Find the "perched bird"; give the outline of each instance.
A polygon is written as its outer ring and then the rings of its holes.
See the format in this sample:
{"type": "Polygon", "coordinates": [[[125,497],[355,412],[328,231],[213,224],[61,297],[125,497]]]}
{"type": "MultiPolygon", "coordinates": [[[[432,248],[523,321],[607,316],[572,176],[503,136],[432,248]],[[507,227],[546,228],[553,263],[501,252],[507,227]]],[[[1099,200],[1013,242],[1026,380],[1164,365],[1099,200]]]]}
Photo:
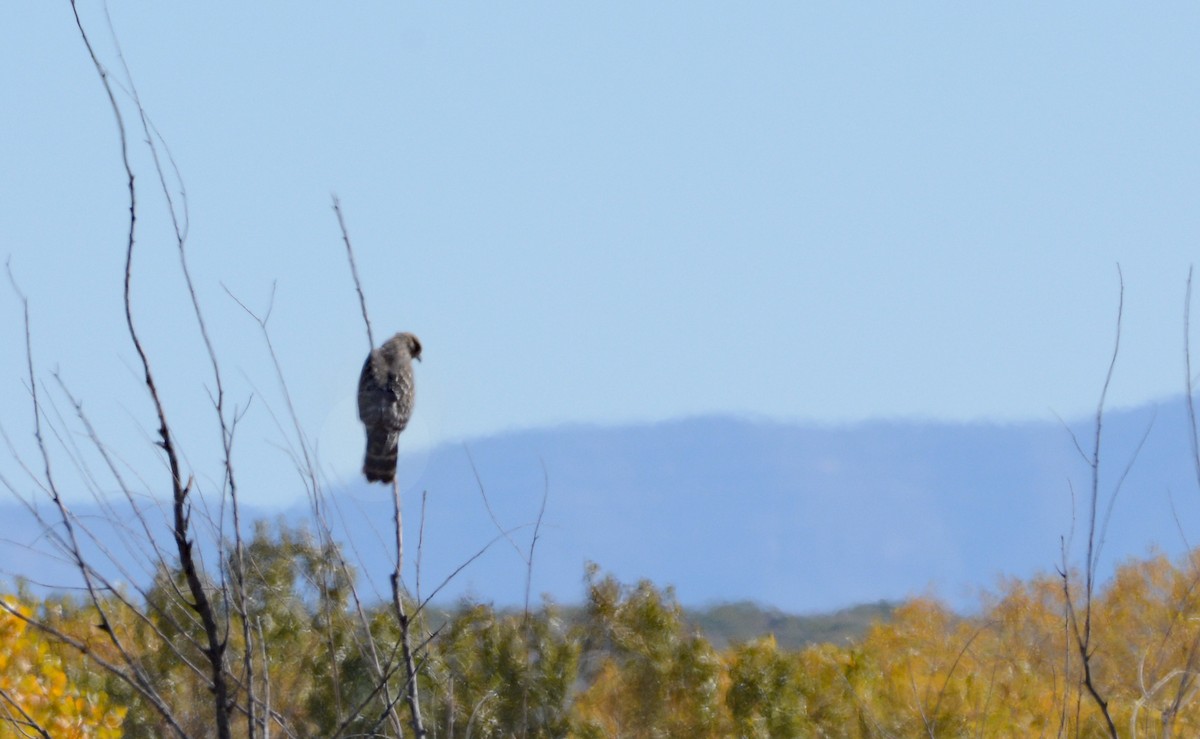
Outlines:
{"type": "Polygon", "coordinates": [[[412,359],[421,360],[421,343],[412,333],[398,333],[381,346],[370,353],[364,365],[358,387],[359,417],[365,426],[367,440],[363,472],[369,482],[392,483],[396,471],[399,434],[406,428],[413,409],[415,392],[412,359]]]}

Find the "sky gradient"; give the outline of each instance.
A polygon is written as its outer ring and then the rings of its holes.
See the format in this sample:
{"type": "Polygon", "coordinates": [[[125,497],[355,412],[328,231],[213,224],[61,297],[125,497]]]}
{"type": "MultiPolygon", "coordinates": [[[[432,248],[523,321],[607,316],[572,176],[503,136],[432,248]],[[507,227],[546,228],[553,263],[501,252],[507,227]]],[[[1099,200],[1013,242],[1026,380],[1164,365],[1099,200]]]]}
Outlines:
{"type": "MultiPolygon", "coordinates": [[[[367,342],[329,197],[341,197],[378,340],[396,330],[413,330],[425,346],[411,447],[563,422],[610,423],[723,413],[839,424],[874,418],[1023,420],[1087,414],[1095,404],[1113,344],[1120,262],[1126,285],[1122,354],[1109,400],[1120,407],[1150,402],[1182,392],[1184,283],[1200,236],[1200,7],[1184,4],[1058,6],[1021,2],[990,6],[679,2],[436,4],[365,2],[304,7],[281,3],[156,4],[112,1],[108,10],[140,97],[181,171],[189,210],[188,253],[233,402],[248,409],[240,434],[259,500],[288,498],[249,462],[266,455],[285,466],[286,409],[257,326],[225,292],[263,313],[274,290],[269,326],[297,411],[333,476],[354,474],[361,449],[352,396],[367,342]]],[[[17,0],[0,12],[0,59],[5,97],[0,123],[0,249],[30,301],[38,373],[48,383],[55,368],[116,443],[135,448],[153,426],[124,328],[120,298],[128,203],[113,117],[66,2],[17,0]]],[[[212,459],[211,379],[179,273],[177,254],[147,148],[135,130],[130,141],[140,191],[133,306],[181,432],[195,439],[198,468],[212,459]]],[[[27,455],[29,423],[19,301],[6,289],[0,299],[0,422],[27,455]]],[[[80,0],[80,12],[104,64],[126,83],[100,3],[80,0]]]]}

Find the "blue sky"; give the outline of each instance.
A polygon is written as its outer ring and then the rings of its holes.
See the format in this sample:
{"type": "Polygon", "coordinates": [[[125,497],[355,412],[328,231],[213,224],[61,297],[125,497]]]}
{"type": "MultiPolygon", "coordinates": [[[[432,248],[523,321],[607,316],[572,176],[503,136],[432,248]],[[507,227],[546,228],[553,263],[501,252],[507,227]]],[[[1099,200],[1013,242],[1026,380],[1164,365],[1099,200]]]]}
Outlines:
{"type": "MultiPolygon", "coordinates": [[[[1082,416],[1094,406],[1112,343],[1119,261],[1126,280],[1126,332],[1111,401],[1130,406],[1181,392],[1183,283],[1199,243],[1200,7],[1181,2],[1152,5],[689,3],[160,3],[111,1],[109,11],[143,102],[180,166],[190,206],[190,260],[235,404],[254,398],[239,433],[252,496],[265,501],[291,495],[276,484],[283,405],[258,330],[222,288],[262,311],[276,286],[270,328],[299,413],[332,476],[354,474],[361,441],[351,401],[366,342],[329,198],[336,191],[345,209],[377,335],[412,329],[424,341],[417,419],[405,442],[417,447],[515,428],[566,422],[616,423],[720,412],[835,423],[882,417],[1016,420],[1082,416]]],[[[127,203],[113,119],[65,1],[14,0],[1,11],[0,246],[32,303],[36,358],[43,381],[55,367],[108,437],[135,457],[153,425],[123,328],[120,297],[127,203]]],[[[205,361],[179,276],[177,255],[145,145],[132,138],[141,201],[134,307],[175,418],[202,469],[214,455],[205,361]]],[[[6,290],[0,301],[0,423],[28,454],[28,423],[18,301],[6,290]]],[[[120,73],[100,2],[79,2],[104,63],[120,73]]]]}

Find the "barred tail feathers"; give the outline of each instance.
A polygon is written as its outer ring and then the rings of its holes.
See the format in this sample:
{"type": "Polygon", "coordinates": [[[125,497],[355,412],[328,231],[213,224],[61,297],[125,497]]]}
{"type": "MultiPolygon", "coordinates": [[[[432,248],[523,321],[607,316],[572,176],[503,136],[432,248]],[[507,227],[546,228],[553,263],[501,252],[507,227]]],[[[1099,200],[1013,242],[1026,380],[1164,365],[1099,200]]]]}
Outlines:
{"type": "Polygon", "coordinates": [[[369,482],[378,482],[389,483],[393,481],[396,471],[398,451],[398,442],[399,432],[378,427],[367,430],[367,443],[363,469],[363,473],[369,482]]]}

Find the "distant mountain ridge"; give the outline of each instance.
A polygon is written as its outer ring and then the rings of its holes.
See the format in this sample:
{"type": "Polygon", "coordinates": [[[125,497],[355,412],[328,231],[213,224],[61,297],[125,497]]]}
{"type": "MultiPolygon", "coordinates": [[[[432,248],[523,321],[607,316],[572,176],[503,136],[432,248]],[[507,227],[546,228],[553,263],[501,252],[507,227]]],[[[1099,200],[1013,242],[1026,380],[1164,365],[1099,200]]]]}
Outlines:
{"type": "MultiPolygon", "coordinates": [[[[534,522],[544,486],[550,491],[533,567],[533,593],[549,592],[558,600],[579,600],[584,562],[593,561],[627,582],[643,578],[674,587],[686,605],[746,599],[796,612],[826,611],[859,603],[899,599],[931,590],[958,607],[969,607],[1003,575],[1025,576],[1060,565],[1063,540],[1073,536],[1076,550],[1083,544],[1083,495],[1088,489],[1088,470],[1066,428],[1056,421],[1010,424],[892,421],[830,426],[703,417],[652,424],[611,427],[574,426],[513,432],[473,441],[466,445],[498,521],[505,527],[534,522]]],[[[1109,563],[1156,548],[1175,553],[1185,548],[1179,528],[1200,532],[1200,495],[1190,457],[1185,406],[1180,401],[1107,414],[1101,465],[1102,503],[1144,435],[1147,439],[1115,503],[1102,561],[1109,563]]],[[[428,491],[425,536],[425,571],[445,572],[495,535],[463,445],[434,449],[406,493],[410,524],[418,491],[428,491]]],[[[522,594],[526,565],[508,543],[501,541],[464,574],[454,592],[510,603],[522,594]]],[[[381,517],[380,495],[357,487],[350,496],[381,517]]],[[[1083,445],[1091,443],[1092,429],[1085,422],[1071,427],[1083,445]]],[[[528,546],[530,527],[512,533],[517,545],[528,546]]]]}
{"type": "MultiPolygon", "coordinates": [[[[483,550],[437,597],[441,602],[465,596],[507,605],[522,603],[528,573],[534,598],[545,592],[560,603],[582,601],[583,571],[589,560],[627,583],[643,578],[674,587],[681,602],[694,606],[746,599],[794,613],[812,613],[932,592],[959,608],[972,608],[1001,575],[1025,576],[1058,566],[1064,537],[1080,552],[1088,471],[1066,429],[1055,421],[1009,424],[888,421],[839,426],[704,417],[658,423],[612,427],[573,426],[512,432],[434,449],[419,459],[402,460],[409,584],[415,588],[418,561],[425,596],[449,574],[483,550]],[[544,490],[548,497],[530,570],[525,561],[544,490]],[[486,490],[490,513],[480,493],[476,473],[486,490]]],[[[1173,554],[1185,548],[1183,533],[1200,542],[1200,496],[1190,455],[1185,406],[1177,401],[1107,415],[1101,489],[1105,497],[1148,428],[1145,444],[1115,504],[1102,560],[1106,565],[1156,547],[1173,554]]],[[[387,592],[390,496],[383,488],[356,481],[330,493],[330,518],[354,558],[362,563],[366,595],[387,592]]],[[[19,540],[30,533],[14,503],[0,502],[0,537],[19,540]]],[[[303,518],[308,507],[300,502],[286,511],[250,510],[246,516],[303,518]]],[[[1091,443],[1087,423],[1071,426],[1084,445],[1091,443]]]]}

